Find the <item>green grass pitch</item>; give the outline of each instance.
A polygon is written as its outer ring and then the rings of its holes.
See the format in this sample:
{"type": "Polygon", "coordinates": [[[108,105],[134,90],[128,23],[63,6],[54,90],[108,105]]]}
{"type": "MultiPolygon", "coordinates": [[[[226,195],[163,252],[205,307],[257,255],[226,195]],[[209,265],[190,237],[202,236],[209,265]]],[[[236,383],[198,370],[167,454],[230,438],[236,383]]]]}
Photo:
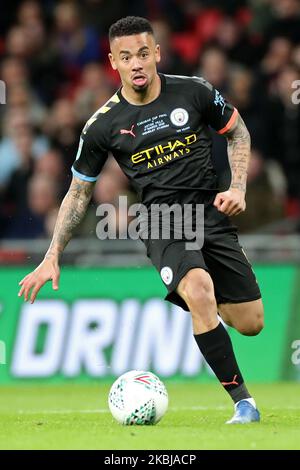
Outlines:
{"type": "Polygon", "coordinates": [[[107,408],[107,397],[110,385],[31,385],[10,387],[0,386],[0,449],[91,449],[126,450],[143,449],[147,450],[174,449],[193,450],[200,449],[300,449],[300,384],[283,384],[254,385],[250,387],[258,403],[262,416],[262,422],[249,425],[225,425],[224,422],[231,417],[233,409],[231,402],[218,383],[212,384],[203,384],[192,382],[166,382],[170,398],[169,410],[160,423],[154,426],[121,426],[114,421],[107,408]]]}

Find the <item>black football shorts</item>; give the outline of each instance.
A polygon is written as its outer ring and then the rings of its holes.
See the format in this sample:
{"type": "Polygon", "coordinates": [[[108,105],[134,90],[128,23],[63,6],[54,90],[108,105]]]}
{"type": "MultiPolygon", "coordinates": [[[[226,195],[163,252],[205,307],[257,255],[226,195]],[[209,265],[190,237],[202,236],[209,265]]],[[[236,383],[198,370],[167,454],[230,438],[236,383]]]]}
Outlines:
{"type": "Polygon", "coordinates": [[[217,304],[246,302],[261,298],[261,293],[251,266],[239,242],[236,227],[231,224],[228,217],[218,211],[212,204],[205,208],[204,227],[204,241],[202,249],[186,250],[186,240],[182,239],[155,239],[143,240],[147,249],[147,255],[160,274],[161,278],[168,290],[168,294],[165,299],[179,306],[188,311],[188,306],[176,291],[178,284],[188,271],[193,268],[202,268],[209,273],[213,281],[217,304]]]}

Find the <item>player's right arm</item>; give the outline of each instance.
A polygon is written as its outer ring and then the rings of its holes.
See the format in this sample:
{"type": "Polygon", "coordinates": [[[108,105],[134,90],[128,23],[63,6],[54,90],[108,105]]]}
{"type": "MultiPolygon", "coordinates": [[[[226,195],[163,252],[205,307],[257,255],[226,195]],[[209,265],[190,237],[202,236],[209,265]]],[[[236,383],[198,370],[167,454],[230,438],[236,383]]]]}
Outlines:
{"type": "Polygon", "coordinates": [[[59,259],[65,247],[72,237],[75,229],[81,222],[86,212],[87,207],[90,201],[95,183],[82,180],[74,176],[69,189],[61,205],[56,222],[52,240],[44,259],[37,268],[22,279],[19,283],[21,287],[18,296],[24,296],[25,302],[30,298],[31,303],[33,303],[40,289],[47,281],[52,280],[52,286],[54,290],[58,290],[60,272],[59,267],[59,259]]]}

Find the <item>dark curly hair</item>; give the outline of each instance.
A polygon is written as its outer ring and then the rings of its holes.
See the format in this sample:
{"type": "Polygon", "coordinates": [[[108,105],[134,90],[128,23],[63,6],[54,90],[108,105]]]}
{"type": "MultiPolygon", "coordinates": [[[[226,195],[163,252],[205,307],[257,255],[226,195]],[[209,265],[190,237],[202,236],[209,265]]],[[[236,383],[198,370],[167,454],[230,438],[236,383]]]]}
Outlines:
{"type": "Polygon", "coordinates": [[[153,35],[153,31],[152,27],[150,23],[147,19],[141,17],[135,16],[129,16],[122,18],[110,26],[109,31],[109,41],[111,42],[114,38],[124,36],[128,36],[142,33],[146,32],[153,35]]]}

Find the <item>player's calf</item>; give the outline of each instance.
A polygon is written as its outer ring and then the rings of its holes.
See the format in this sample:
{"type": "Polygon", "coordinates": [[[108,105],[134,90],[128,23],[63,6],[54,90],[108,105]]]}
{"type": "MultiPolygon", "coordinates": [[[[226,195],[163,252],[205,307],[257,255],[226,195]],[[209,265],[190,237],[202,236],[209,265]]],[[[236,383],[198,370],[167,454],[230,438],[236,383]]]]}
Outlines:
{"type": "Polygon", "coordinates": [[[258,300],[233,304],[227,303],[218,305],[218,310],[221,316],[225,323],[231,326],[244,335],[249,336],[253,336],[258,335],[264,326],[264,313],[263,304],[261,299],[256,299],[258,300]]]}
{"type": "MultiPolygon", "coordinates": [[[[195,340],[203,356],[212,369],[222,385],[231,397],[236,405],[245,400],[249,402],[254,409],[256,409],[255,402],[249,393],[245,384],[234,353],[232,343],[227,331],[217,317],[217,309],[212,280],[207,272],[199,268],[195,268],[190,270],[180,282],[177,290],[178,294],[182,296],[189,308],[192,315],[195,340]]],[[[247,416],[243,422],[249,422],[254,421],[247,416]]],[[[238,409],[240,412],[240,404],[238,409]]]]}

